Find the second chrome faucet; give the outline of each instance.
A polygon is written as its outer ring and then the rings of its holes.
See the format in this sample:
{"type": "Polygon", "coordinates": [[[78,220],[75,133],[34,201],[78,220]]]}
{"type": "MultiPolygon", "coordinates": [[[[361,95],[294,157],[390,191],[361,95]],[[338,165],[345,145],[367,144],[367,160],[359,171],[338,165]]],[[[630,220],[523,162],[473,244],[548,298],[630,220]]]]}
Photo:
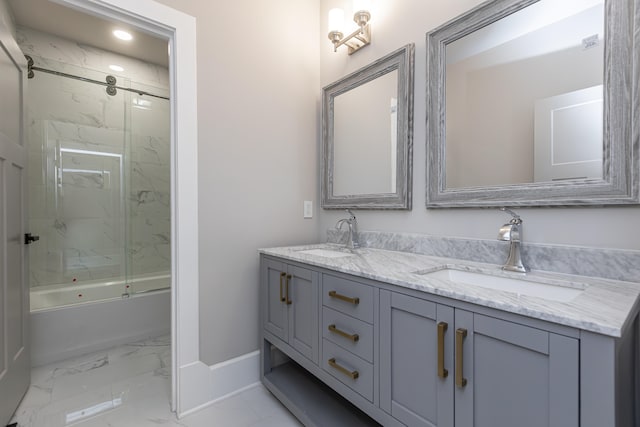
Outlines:
{"type": "Polygon", "coordinates": [[[357,221],[356,217],[350,209],[345,209],[349,216],[348,218],[344,218],[337,221],[335,228],[341,230],[343,225],[346,223],[348,226],[348,232],[349,230],[347,245],[346,243],[347,248],[352,249],[358,248],[360,246],[358,241],[357,230],[357,221]]]}
{"type": "Polygon", "coordinates": [[[527,272],[528,270],[523,264],[521,256],[522,230],[522,226],[523,220],[516,213],[509,209],[503,207],[499,210],[509,213],[512,217],[512,219],[501,227],[498,234],[498,240],[510,242],[509,255],[502,269],[508,271],[523,273],[527,272]]]}

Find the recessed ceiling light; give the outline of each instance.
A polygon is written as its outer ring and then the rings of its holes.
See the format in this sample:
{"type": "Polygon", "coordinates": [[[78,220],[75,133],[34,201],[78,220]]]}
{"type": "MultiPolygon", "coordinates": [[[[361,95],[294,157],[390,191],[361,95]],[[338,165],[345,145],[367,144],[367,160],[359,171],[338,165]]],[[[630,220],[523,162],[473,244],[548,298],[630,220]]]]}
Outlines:
{"type": "Polygon", "coordinates": [[[124,68],[118,65],[117,65],[111,64],[113,65],[109,65],[109,68],[114,71],[119,72],[123,72],[124,70],[124,68]]]}
{"type": "Polygon", "coordinates": [[[121,30],[116,30],[114,31],[113,32],[114,36],[122,40],[129,41],[133,38],[131,34],[125,31],[121,30]]]}

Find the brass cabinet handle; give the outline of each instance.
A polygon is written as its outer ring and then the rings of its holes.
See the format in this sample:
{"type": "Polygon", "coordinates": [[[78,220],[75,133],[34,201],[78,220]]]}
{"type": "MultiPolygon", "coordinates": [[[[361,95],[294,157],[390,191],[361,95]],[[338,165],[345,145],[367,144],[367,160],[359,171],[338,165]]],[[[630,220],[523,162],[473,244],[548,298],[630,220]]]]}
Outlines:
{"type": "Polygon", "coordinates": [[[438,350],[437,361],[437,373],[438,377],[443,378],[447,378],[448,374],[448,370],[444,366],[444,345],[445,347],[444,339],[444,335],[449,325],[445,322],[439,322],[437,326],[437,346],[438,350]]]}
{"type": "Polygon", "coordinates": [[[338,292],[331,290],[333,291],[329,291],[328,295],[333,298],[334,298],[356,305],[358,305],[360,301],[358,297],[352,298],[353,297],[349,297],[336,293],[338,292]]]}
{"type": "Polygon", "coordinates": [[[289,288],[290,280],[292,279],[292,275],[290,274],[289,273],[286,277],[286,304],[291,306],[292,302],[289,298],[289,288]]]}
{"type": "Polygon", "coordinates": [[[459,327],[456,331],[456,366],[455,381],[457,386],[462,388],[466,386],[467,382],[463,375],[463,341],[467,334],[467,330],[459,327]]]}
{"type": "Polygon", "coordinates": [[[356,369],[356,371],[351,371],[343,367],[336,363],[336,358],[332,358],[328,360],[328,364],[333,368],[344,374],[354,380],[355,380],[359,377],[359,373],[356,369]]]}
{"type": "Polygon", "coordinates": [[[283,279],[286,275],[285,271],[280,274],[280,300],[281,302],[285,302],[285,298],[283,294],[283,279]]]}
{"type": "Polygon", "coordinates": [[[359,340],[359,335],[357,334],[350,334],[341,330],[337,328],[335,324],[332,324],[328,326],[328,330],[354,342],[358,342],[359,340]]]}

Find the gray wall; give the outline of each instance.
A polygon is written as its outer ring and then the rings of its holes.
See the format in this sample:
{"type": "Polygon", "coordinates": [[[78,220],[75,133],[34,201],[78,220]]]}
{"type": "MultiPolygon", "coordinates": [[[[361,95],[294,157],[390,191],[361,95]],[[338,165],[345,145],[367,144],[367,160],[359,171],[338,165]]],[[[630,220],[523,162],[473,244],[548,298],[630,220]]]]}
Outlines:
{"type": "MultiPolygon", "coordinates": [[[[360,228],[370,230],[415,232],[443,236],[490,239],[495,239],[499,226],[506,222],[508,216],[496,210],[466,209],[425,210],[425,165],[426,159],[425,112],[425,81],[426,55],[425,33],[481,2],[480,0],[464,0],[452,2],[448,0],[377,0],[372,21],[372,44],[351,56],[342,51],[334,54],[331,44],[323,40],[326,29],[326,18],[329,8],[340,6],[341,0],[321,0],[321,16],[320,73],[321,85],[325,85],[410,42],[416,42],[414,133],[413,210],[409,212],[363,211],[357,212],[360,228]]],[[[628,249],[640,249],[640,207],[619,208],[580,208],[518,209],[525,222],[524,239],[531,242],[628,249]]],[[[344,216],[342,211],[323,211],[320,215],[320,239],[325,240],[324,230],[334,226],[336,220],[344,216]]]]}
{"type": "Polygon", "coordinates": [[[199,0],[159,0],[160,2],[196,17],[198,54],[198,116],[200,271],[200,359],[210,365],[256,350],[258,346],[258,248],[316,241],[319,231],[316,219],[303,219],[303,200],[312,200],[316,210],[318,197],[317,169],[320,101],[318,0],[292,0],[211,2],[199,0]]]}

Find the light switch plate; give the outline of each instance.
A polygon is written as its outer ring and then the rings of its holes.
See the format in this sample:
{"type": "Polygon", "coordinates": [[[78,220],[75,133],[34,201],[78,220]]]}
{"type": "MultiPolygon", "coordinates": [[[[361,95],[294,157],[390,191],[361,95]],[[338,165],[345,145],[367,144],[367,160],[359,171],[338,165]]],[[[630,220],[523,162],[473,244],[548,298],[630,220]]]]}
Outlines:
{"type": "Polygon", "coordinates": [[[313,206],[312,201],[304,201],[303,204],[303,217],[306,218],[312,218],[313,216],[313,206]]]}

